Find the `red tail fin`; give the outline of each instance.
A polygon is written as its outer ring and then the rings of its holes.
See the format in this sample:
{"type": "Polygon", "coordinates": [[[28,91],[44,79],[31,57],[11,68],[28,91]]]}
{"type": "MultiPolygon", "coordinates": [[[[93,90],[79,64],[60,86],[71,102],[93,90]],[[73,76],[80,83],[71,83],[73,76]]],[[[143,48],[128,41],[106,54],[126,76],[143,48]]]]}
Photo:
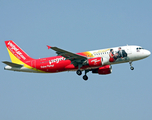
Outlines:
{"type": "Polygon", "coordinates": [[[12,62],[17,63],[18,61],[19,60],[23,62],[27,60],[31,60],[32,58],[28,55],[16,44],[11,40],[7,41],[5,41],[6,46],[8,50],[10,57],[12,61],[12,62]]]}

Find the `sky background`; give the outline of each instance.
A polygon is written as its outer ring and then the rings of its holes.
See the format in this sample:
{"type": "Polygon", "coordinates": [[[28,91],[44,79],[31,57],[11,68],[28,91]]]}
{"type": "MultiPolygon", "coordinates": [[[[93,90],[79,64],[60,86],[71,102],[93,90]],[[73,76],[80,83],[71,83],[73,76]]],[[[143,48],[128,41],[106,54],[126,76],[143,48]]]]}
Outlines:
{"type": "MultiPolygon", "coordinates": [[[[3,61],[11,61],[10,60],[4,41],[8,40],[12,40],[33,58],[41,58],[55,56],[55,51],[47,49],[46,45],[55,46],[75,53],[93,50],[126,45],[139,45],[151,51],[152,52],[152,0],[122,0],[124,1],[116,0],[75,0],[77,1],[69,0],[27,0],[23,1],[17,0],[0,0],[0,60],[3,61]]],[[[151,68],[152,54],[150,57],[133,63],[135,70],[131,71],[128,63],[113,65],[113,72],[109,75],[101,75],[88,73],[89,80],[85,81],[74,72],[66,72],[51,74],[46,74],[28,73],[8,71],[4,70],[4,64],[0,63],[0,120],[102,120],[152,120],[152,73],[151,68]]]]}

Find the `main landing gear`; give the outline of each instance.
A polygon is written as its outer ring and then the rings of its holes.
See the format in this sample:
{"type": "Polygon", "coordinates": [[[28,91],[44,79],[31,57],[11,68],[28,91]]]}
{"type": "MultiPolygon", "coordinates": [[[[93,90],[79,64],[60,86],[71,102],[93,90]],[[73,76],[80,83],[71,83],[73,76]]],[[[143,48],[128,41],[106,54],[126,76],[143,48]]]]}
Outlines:
{"type": "Polygon", "coordinates": [[[83,72],[79,69],[83,66],[80,64],[78,66],[78,70],[75,72],[80,76],[82,73],[83,72]]]}
{"type": "MultiPolygon", "coordinates": [[[[85,81],[88,80],[88,76],[86,75],[89,71],[90,70],[85,70],[85,76],[84,74],[83,78],[85,81]]],[[[79,68],[76,72],[79,76],[83,73],[82,72],[79,68]]]]}
{"type": "Polygon", "coordinates": [[[83,78],[84,80],[88,80],[88,76],[86,75],[84,75],[83,78]]]}
{"type": "Polygon", "coordinates": [[[132,65],[132,61],[129,62],[130,66],[130,69],[133,70],[134,70],[134,67],[132,65]]]}
{"type": "Polygon", "coordinates": [[[81,70],[77,70],[76,72],[79,76],[80,74],[81,76],[82,72],[81,70]]]}
{"type": "Polygon", "coordinates": [[[83,77],[84,80],[88,80],[88,76],[86,75],[89,71],[90,70],[85,70],[85,75],[83,77]]]}

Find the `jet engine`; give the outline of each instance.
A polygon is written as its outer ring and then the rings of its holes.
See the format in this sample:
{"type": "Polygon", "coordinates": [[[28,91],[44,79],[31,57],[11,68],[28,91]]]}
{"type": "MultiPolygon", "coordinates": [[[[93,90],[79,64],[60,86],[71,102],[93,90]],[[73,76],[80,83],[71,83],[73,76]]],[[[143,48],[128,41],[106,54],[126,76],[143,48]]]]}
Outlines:
{"type": "Polygon", "coordinates": [[[97,73],[103,75],[109,74],[112,73],[112,69],[111,65],[106,65],[104,66],[103,66],[97,69],[92,70],[92,73],[97,73]]]}

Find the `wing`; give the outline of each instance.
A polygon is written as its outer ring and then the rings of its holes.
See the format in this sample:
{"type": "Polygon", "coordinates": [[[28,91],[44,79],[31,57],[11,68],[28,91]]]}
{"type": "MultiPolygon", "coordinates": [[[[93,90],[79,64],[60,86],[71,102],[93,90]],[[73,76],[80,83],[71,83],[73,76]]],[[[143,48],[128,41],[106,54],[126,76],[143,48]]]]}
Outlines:
{"type": "Polygon", "coordinates": [[[80,64],[86,60],[87,58],[87,57],[76,54],[65,50],[61,49],[57,47],[46,46],[49,48],[47,49],[51,49],[55,51],[56,51],[57,54],[62,56],[66,58],[67,59],[71,60],[72,64],[74,64],[76,67],[79,63],[80,64]]]}
{"type": "Polygon", "coordinates": [[[5,63],[5,64],[10,66],[13,67],[23,67],[23,65],[18,64],[10,62],[4,61],[2,62],[5,63]]]}

